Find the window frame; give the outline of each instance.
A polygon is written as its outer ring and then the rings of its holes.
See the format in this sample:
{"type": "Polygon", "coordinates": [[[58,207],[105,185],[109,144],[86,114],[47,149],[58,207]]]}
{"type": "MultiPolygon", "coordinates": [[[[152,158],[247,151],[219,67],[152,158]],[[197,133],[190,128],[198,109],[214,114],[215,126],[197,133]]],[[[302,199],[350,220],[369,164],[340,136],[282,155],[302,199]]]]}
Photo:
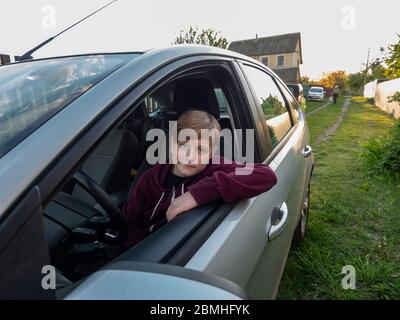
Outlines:
{"type": "MultiPolygon", "coordinates": [[[[238,60],[238,64],[241,71],[246,82],[249,92],[251,92],[251,96],[248,98],[252,99],[252,105],[253,111],[254,121],[258,121],[262,123],[263,130],[263,134],[265,137],[264,141],[267,145],[265,147],[259,146],[259,149],[264,151],[262,155],[262,159],[264,159],[264,163],[269,164],[274,159],[297,129],[299,123],[294,123],[293,118],[292,112],[286,97],[283,92],[281,87],[282,81],[273,74],[266,68],[259,64],[256,64],[247,60],[238,60]],[[263,72],[268,76],[270,76],[280,92],[285,102],[285,106],[289,114],[290,119],[291,123],[291,127],[288,132],[284,136],[274,148],[272,145],[271,138],[259,100],[255,91],[243,67],[245,65],[255,68],[263,72]]],[[[261,141],[264,139],[258,139],[261,141]]]]}
{"type": "MultiPolygon", "coordinates": [[[[58,161],[53,164],[51,168],[47,168],[43,174],[36,178],[42,194],[42,198],[44,202],[51,198],[61,187],[62,183],[70,178],[82,162],[91,154],[98,144],[101,141],[139,106],[141,101],[160,87],[173,79],[180,77],[187,76],[189,72],[210,66],[220,65],[224,62],[230,62],[230,58],[215,56],[197,56],[186,58],[185,57],[166,66],[162,66],[158,70],[142,81],[128,92],[122,99],[118,99],[113,106],[108,109],[96,123],[89,124],[87,131],[83,134],[61,154],[57,156],[58,161]]],[[[239,128],[248,127],[246,118],[236,110],[234,116],[235,126],[239,128]]],[[[230,99],[231,94],[227,94],[226,97],[232,110],[243,103],[241,97],[234,105],[230,99]]],[[[230,92],[236,92],[236,84],[229,88],[230,92]]]]}
{"type": "Polygon", "coordinates": [[[282,55],[277,55],[276,58],[276,66],[279,67],[284,67],[285,65],[285,55],[280,54],[282,55]],[[279,58],[282,57],[282,64],[279,64],[279,58]]]}
{"type": "Polygon", "coordinates": [[[262,63],[268,67],[269,63],[269,57],[267,56],[265,56],[261,58],[261,63],[262,63]],[[265,58],[267,63],[264,62],[264,60],[265,58]]]}
{"type": "Polygon", "coordinates": [[[300,121],[304,121],[304,114],[301,106],[298,102],[294,95],[291,91],[282,81],[278,81],[278,84],[286,100],[290,110],[292,117],[294,125],[295,127],[300,121]],[[292,99],[295,105],[298,112],[298,117],[297,121],[295,121],[294,110],[294,108],[288,99],[288,96],[292,99]]]}
{"type": "MultiPolygon", "coordinates": [[[[130,90],[122,99],[118,99],[95,123],[88,124],[88,129],[65,150],[57,156],[57,160],[52,164],[51,168],[46,168],[45,172],[34,180],[41,195],[41,204],[44,205],[54,197],[71,178],[74,173],[107,135],[132,114],[145,98],[162,86],[171,81],[191,75],[198,74],[200,69],[204,72],[207,68],[221,67],[230,72],[231,78],[224,81],[221,85],[233,116],[235,128],[252,128],[247,114],[238,108],[247,104],[238,88],[239,84],[232,68],[231,58],[210,56],[183,58],[159,69],[130,90]]],[[[211,234],[222,220],[211,219],[210,221],[206,220],[202,226],[202,231],[211,234]]],[[[190,253],[195,254],[195,248],[185,246],[185,259],[190,258],[190,253]]],[[[221,208],[225,215],[229,213],[233,204],[222,206],[221,208]]],[[[254,161],[259,163],[260,159],[258,146],[256,143],[255,157],[254,161]]],[[[203,238],[204,242],[208,238],[203,238]]]]}

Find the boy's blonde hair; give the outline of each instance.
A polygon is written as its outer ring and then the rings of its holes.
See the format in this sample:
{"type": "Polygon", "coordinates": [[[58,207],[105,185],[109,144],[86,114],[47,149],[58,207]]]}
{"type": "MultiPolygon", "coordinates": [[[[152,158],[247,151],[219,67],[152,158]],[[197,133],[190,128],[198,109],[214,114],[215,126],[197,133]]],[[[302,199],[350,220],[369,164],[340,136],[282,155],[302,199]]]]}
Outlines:
{"type": "Polygon", "coordinates": [[[213,115],[205,111],[193,109],[183,112],[179,117],[177,121],[177,133],[184,129],[190,129],[194,130],[199,138],[201,137],[201,130],[216,130],[218,133],[222,130],[218,122],[213,115]]]}

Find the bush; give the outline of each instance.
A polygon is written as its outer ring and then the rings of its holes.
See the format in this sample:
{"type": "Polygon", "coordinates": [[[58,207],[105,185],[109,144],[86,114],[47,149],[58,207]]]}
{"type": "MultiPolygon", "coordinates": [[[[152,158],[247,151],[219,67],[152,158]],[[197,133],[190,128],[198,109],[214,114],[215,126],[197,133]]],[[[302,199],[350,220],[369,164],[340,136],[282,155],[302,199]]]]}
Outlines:
{"type": "Polygon", "coordinates": [[[366,166],[372,171],[380,173],[393,175],[397,178],[400,178],[400,120],[397,120],[394,126],[386,136],[372,139],[363,145],[363,149],[361,156],[366,166]]]}
{"type": "Polygon", "coordinates": [[[388,97],[388,102],[400,102],[400,91],[396,91],[398,92],[395,92],[392,96],[388,97]]]}

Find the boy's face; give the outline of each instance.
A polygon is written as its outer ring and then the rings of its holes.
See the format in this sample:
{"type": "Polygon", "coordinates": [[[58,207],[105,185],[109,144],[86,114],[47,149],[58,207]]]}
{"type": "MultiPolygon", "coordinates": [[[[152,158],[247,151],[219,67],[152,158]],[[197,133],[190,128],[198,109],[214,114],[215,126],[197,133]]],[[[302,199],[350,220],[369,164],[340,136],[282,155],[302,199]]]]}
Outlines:
{"type": "Polygon", "coordinates": [[[213,154],[212,144],[209,138],[204,138],[202,139],[191,139],[187,141],[178,141],[178,144],[174,144],[174,148],[177,156],[177,164],[174,165],[174,173],[179,176],[186,177],[192,176],[197,174],[204,170],[213,154]]]}

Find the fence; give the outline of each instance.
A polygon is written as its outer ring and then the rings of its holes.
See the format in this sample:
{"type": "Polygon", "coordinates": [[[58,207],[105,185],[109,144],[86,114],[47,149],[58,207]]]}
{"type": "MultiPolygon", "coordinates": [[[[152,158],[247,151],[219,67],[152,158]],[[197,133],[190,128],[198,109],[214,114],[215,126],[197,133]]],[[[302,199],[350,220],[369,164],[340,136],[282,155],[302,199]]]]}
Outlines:
{"type": "Polygon", "coordinates": [[[388,102],[388,98],[394,94],[395,92],[400,91],[400,78],[397,79],[388,81],[380,82],[376,80],[369,83],[364,86],[364,96],[368,98],[374,98],[374,104],[381,109],[396,118],[400,118],[400,102],[388,102]]]}

